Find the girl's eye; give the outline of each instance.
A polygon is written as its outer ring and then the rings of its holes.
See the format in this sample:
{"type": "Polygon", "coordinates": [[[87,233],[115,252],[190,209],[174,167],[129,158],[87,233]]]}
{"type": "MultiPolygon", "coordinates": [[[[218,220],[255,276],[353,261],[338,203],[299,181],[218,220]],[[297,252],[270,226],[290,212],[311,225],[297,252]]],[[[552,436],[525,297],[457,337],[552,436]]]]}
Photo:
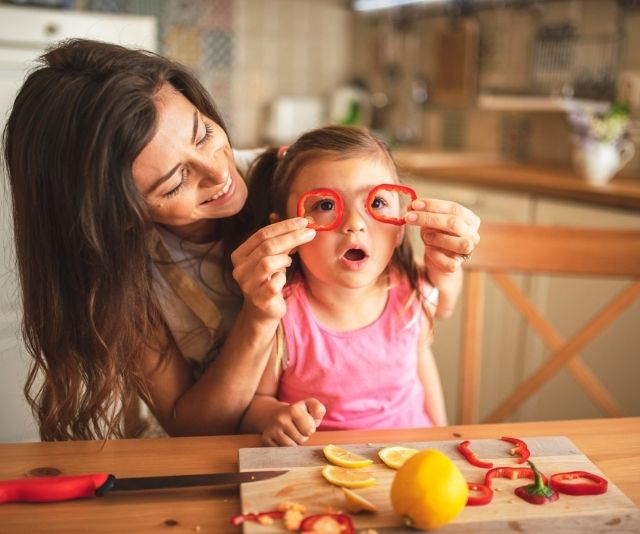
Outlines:
{"type": "Polygon", "coordinates": [[[316,208],[317,209],[321,211],[330,211],[334,209],[335,207],[335,200],[325,199],[317,203],[316,208]]]}
{"type": "Polygon", "coordinates": [[[377,197],[372,201],[371,206],[374,209],[382,209],[388,206],[388,202],[383,198],[381,197],[377,197]]]}
{"type": "Polygon", "coordinates": [[[207,143],[207,142],[211,137],[213,133],[213,128],[210,124],[205,121],[204,123],[205,127],[205,132],[201,139],[196,142],[196,147],[200,147],[207,143]]]}
{"type": "Polygon", "coordinates": [[[175,196],[179,194],[183,188],[186,182],[187,178],[187,171],[184,167],[180,172],[181,174],[181,178],[179,184],[175,187],[166,193],[162,195],[164,198],[170,198],[175,196]]]}

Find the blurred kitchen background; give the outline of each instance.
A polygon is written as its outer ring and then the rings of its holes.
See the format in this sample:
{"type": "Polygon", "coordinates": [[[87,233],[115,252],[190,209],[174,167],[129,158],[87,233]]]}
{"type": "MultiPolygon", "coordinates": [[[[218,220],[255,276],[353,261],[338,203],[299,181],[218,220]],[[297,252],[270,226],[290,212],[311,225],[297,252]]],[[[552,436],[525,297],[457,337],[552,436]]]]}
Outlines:
{"type": "MultiPolygon", "coordinates": [[[[366,125],[377,131],[394,149],[405,180],[422,195],[455,200],[473,209],[484,219],[536,223],[640,228],[640,0],[28,0],[0,1],[0,125],[28,65],[47,45],[69,36],[92,37],[155,50],[189,66],[212,93],[228,125],[232,142],[239,148],[288,143],[303,131],[330,122],[366,125]],[[617,152],[604,177],[592,176],[581,148],[586,125],[598,113],[614,119],[600,124],[617,152]]],[[[501,325],[485,336],[480,416],[547,358],[548,352],[493,290],[486,293],[488,314],[501,325]]],[[[16,342],[20,315],[12,279],[10,222],[5,198],[2,205],[2,305],[0,441],[37,439],[21,393],[26,357],[16,342]]],[[[581,357],[615,394],[622,414],[640,415],[640,390],[636,384],[640,371],[640,302],[636,304],[581,357]]],[[[588,304],[606,300],[613,286],[598,280],[522,279],[518,282],[555,321],[560,332],[567,337],[588,319],[588,304]]],[[[519,410],[512,420],[599,417],[602,413],[563,371],[519,410]]],[[[455,423],[460,325],[460,312],[437,328],[435,349],[447,396],[450,421],[455,423]]]]}

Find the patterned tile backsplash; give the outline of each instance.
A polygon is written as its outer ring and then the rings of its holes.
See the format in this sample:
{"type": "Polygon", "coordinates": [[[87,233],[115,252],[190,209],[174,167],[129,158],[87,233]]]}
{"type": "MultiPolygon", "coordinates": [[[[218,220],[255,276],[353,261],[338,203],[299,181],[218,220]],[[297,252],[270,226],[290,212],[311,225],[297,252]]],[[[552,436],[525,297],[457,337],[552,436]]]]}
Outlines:
{"type": "Polygon", "coordinates": [[[237,146],[255,146],[263,143],[268,106],[276,98],[282,96],[314,96],[326,98],[331,90],[348,77],[350,34],[349,20],[352,14],[344,2],[335,0],[78,0],[75,8],[101,12],[154,15],[158,21],[159,33],[158,51],[184,64],[196,74],[213,96],[237,146]]]}

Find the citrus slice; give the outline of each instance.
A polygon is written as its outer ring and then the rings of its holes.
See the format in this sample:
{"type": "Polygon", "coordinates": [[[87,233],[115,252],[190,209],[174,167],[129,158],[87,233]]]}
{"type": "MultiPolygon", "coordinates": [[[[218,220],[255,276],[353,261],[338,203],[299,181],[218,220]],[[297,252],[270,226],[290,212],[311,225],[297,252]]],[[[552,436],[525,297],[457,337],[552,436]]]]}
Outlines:
{"type": "Polygon", "coordinates": [[[322,474],[325,479],[332,484],[343,487],[352,488],[361,488],[371,486],[376,483],[376,479],[368,472],[355,469],[347,469],[332,465],[326,465],[322,470],[322,474]]]}
{"type": "Polygon", "coordinates": [[[323,447],[323,452],[326,459],[333,464],[341,467],[350,468],[358,468],[365,467],[373,463],[373,461],[362,456],[351,452],[345,449],[330,444],[323,447]]]}
{"type": "Polygon", "coordinates": [[[399,469],[404,463],[408,459],[419,451],[416,449],[398,446],[390,446],[382,449],[378,452],[380,459],[388,466],[394,469],[399,469]]]}
{"type": "Polygon", "coordinates": [[[342,487],[342,491],[345,497],[347,509],[352,513],[367,512],[377,512],[378,510],[376,506],[368,500],[357,493],[349,489],[342,487]]]}

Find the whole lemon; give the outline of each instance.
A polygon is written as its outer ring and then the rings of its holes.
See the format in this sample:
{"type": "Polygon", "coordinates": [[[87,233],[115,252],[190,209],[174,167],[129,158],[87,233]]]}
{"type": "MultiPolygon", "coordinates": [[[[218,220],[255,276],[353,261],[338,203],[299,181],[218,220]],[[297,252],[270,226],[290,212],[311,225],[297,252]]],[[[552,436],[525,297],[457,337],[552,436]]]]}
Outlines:
{"type": "Polygon", "coordinates": [[[468,486],[463,476],[455,464],[442,452],[435,450],[423,450],[408,459],[395,475],[390,492],[391,503],[395,512],[402,517],[405,525],[415,528],[426,530],[438,528],[452,521],[462,510],[466,505],[468,494],[468,486]]]}

